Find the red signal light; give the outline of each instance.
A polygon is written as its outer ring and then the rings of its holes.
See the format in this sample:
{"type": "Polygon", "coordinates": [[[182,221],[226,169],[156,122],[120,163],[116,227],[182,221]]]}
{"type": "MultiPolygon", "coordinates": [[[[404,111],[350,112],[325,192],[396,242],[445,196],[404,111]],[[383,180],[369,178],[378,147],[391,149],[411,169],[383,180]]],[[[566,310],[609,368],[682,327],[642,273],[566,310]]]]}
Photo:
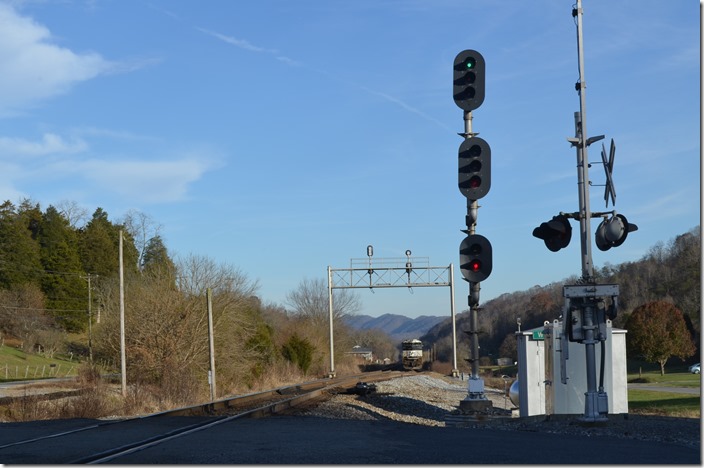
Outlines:
{"type": "Polygon", "coordinates": [[[483,281],[490,275],[492,268],[492,248],[490,242],[483,236],[476,234],[470,234],[464,239],[460,245],[460,268],[465,281],[477,283],[483,281]]]}
{"type": "Polygon", "coordinates": [[[481,268],[481,261],[480,261],[476,259],[474,260],[472,260],[469,264],[469,269],[474,272],[476,272],[480,270],[481,268]]]}

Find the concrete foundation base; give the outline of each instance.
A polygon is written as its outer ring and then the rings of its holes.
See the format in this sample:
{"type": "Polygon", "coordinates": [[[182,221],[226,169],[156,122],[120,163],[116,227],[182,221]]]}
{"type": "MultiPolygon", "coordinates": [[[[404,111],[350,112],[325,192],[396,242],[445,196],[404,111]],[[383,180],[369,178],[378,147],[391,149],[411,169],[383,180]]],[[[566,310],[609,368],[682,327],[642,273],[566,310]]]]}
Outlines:
{"type": "Polygon", "coordinates": [[[459,409],[463,414],[484,413],[488,413],[493,407],[492,402],[487,399],[466,399],[460,401],[459,409]]]}

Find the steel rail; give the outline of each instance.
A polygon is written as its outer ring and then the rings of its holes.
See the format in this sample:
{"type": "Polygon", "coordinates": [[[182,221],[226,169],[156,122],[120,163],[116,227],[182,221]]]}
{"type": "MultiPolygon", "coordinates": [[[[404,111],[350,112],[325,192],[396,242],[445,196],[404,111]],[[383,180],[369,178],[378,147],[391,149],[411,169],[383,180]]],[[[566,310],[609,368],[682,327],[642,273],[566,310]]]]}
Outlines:
{"type": "MultiPolygon", "coordinates": [[[[217,401],[168,410],[156,413],[117,420],[105,421],[74,429],[0,445],[0,450],[7,448],[70,435],[107,426],[167,416],[175,416],[214,415],[224,411],[239,410],[238,414],[218,417],[218,419],[190,425],[183,428],[175,429],[164,435],[156,436],[120,447],[124,455],[129,450],[144,445],[144,448],[175,437],[182,433],[188,433],[228,421],[239,418],[250,417],[263,417],[281,412],[320,396],[323,391],[338,387],[350,388],[360,381],[373,382],[401,376],[405,373],[394,371],[376,371],[332,379],[320,379],[281,387],[265,391],[225,398],[217,401]],[[251,408],[251,405],[267,401],[270,403],[251,408]],[[272,398],[278,400],[272,402],[272,398]]],[[[119,449],[111,449],[107,452],[101,452],[106,458],[119,449]]],[[[77,461],[71,463],[86,463],[89,461],[77,461]]],[[[94,454],[83,460],[95,458],[94,454]]]]}

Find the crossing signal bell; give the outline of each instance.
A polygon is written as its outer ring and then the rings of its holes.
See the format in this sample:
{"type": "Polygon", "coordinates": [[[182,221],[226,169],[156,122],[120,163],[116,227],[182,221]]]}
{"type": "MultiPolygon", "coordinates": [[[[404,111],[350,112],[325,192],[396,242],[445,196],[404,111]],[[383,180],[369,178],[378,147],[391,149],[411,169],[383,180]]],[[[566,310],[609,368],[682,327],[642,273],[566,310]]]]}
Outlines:
{"type": "Polygon", "coordinates": [[[479,137],[473,137],[464,140],[460,146],[458,154],[459,164],[459,175],[458,182],[459,188],[463,195],[471,200],[476,200],[485,196],[489,191],[491,184],[491,151],[487,142],[479,137]]]}
{"type": "Polygon", "coordinates": [[[469,282],[475,283],[483,281],[491,274],[492,268],[492,247],[489,241],[483,236],[476,234],[470,234],[462,242],[460,246],[460,266],[461,272],[465,280],[469,282]]]}
{"type": "Polygon", "coordinates": [[[483,103],[485,95],[485,62],[483,56],[478,52],[474,50],[464,50],[457,55],[454,61],[453,70],[453,97],[457,106],[466,111],[471,111],[479,107],[483,103]]]}
{"type": "Polygon", "coordinates": [[[620,246],[625,240],[629,232],[637,231],[637,225],[628,223],[626,217],[620,214],[618,214],[608,219],[603,220],[597,228],[595,235],[595,241],[598,248],[603,251],[607,251],[612,247],[620,246]]]}
{"type": "Polygon", "coordinates": [[[563,215],[558,215],[553,217],[551,221],[541,223],[541,225],[533,230],[533,236],[543,240],[547,248],[551,251],[556,252],[568,245],[571,239],[572,229],[568,218],[563,215]]]}

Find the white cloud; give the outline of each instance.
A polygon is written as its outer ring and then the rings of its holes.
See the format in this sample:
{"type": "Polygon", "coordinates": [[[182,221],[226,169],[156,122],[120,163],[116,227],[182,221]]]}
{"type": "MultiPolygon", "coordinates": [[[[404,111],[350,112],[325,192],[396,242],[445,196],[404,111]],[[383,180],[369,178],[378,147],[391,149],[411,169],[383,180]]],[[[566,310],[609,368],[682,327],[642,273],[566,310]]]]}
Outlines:
{"type": "Polygon", "coordinates": [[[50,31],[30,18],[19,15],[10,5],[0,3],[0,80],[0,116],[10,116],[36,104],[40,101],[66,92],[75,83],[91,79],[112,69],[114,65],[96,53],[79,54],[51,43],[52,37],[50,31]]]}
{"type": "Polygon", "coordinates": [[[198,30],[206,34],[210,35],[227,43],[248,51],[260,53],[276,54],[279,52],[274,49],[269,49],[256,46],[252,44],[246,40],[237,38],[206,29],[202,28],[195,28],[198,30]]]}
{"type": "Polygon", "coordinates": [[[295,67],[303,66],[300,62],[283,55],[279,55],[279,51],[276,49],[270,49],[256,46],[244,39],[237,38],[203,28],[197,28],[196,29],[229,44],[250,52],[270,54],[275,57],[275,59],[287,65],[295,67]]]}
{"type": "Polygon", "coordinates": [[[72,139],[69,141],[64,140],[61,136],[51,133],[45,133],[40,141],[34,142],[18,138],[0,137],[0,158],[6,157],[27,156],[39,156],[60,153],[68,154],[82,152],[88,149],[86,142],[81,139],[72,139]]]}
{"type": "Polygon", "coordinates": [[[5,200],[15,201],[28,196],[17,188],[14,182],[22,173],[22,168],[16,163],[0,161],[0,201],[7,201],[5,200]]]}
{"type": "MultiPolygon", "coordinates": [[[[17,199],[22,194],[21,190],[41,190],[50,186],[59,191],[69,188],[77,193],[73,196],[84,199],[99,198],[110,193],[121,198],[144,203],[167,203],[181,201],[187,198],[190,185],[201,179],[206,172],[220,166],[224,160],[218,151],[206,148],[193,149],[167,153],[155,158],[138,154],[102,154],[82,138],[74,136],[65,137],[52,133],[46,133],[39,139],[32,141],[20,138],[0,137],[0,199],[17,199]]],[[[81,135],[123,140],[158,141],[152,138],[131,133],[87,127],[73,131],[81,135]]]]}
{"type": "Polygon", "coordinates": [[[160,139],[155,137],[123,130],[117,130],[88,126],[83,126],[81,127],[76,127],[72,129],[72,133],[79,135],[90,137],[106,138],[114,140],[129,141],[158,142],[160,139]]]}
{"type": "Polygon", "coordinates": [[[178,201],[185,199],[188,191],[189,184],[199,180],[212,166],[210,162],[190,157],[185,157],[179,160],[155,161],[123,160],[115,161],[94,159],[83,162],[75,163],[69,168],[64,165],[64,169],[74,172],[103,190],[112,192],[131,200],[138,200],[145,203],[160,203],[178,201]]]}

